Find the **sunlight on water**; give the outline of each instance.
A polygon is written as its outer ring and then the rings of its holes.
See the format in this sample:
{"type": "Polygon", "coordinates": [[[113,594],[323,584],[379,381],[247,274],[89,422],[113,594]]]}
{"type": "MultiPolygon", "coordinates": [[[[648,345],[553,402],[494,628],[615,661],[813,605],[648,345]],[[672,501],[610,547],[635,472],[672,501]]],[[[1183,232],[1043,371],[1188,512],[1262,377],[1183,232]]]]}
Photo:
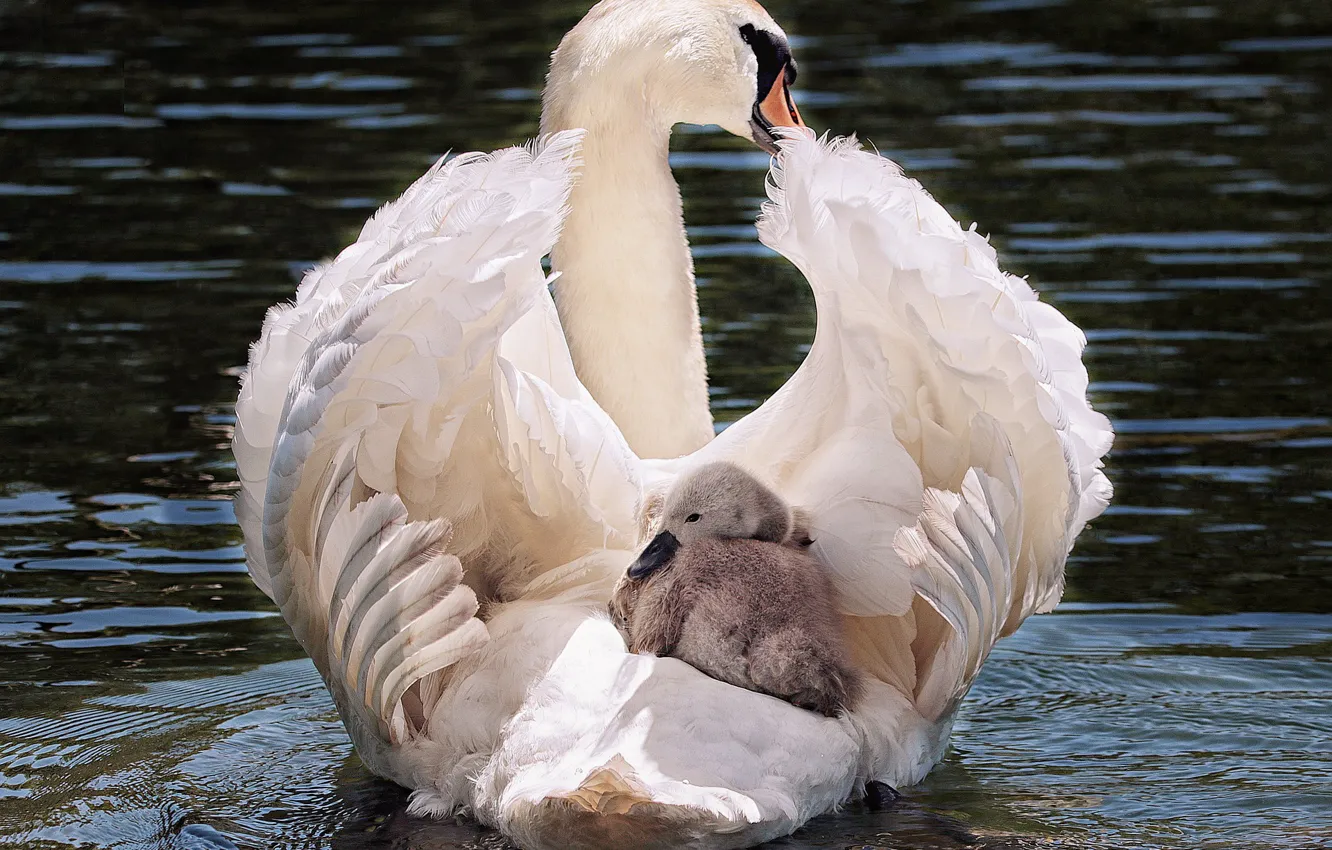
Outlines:
{"type": "MultiPolygon", "coordinates": [[[[775,844],[790,848],[1133,847],[1211,848],[1326,847],[1332,815],[1332,407],[1332,151],[1332,7],[1311,3],[994,0],[864,4],[775,0],[766,5],[791,33],[802,68],[797,96],[811,125],[858,133],[917,177],[962,221],[990,234],[1004,261],[1087,331],[1092,396],[1121,434],[1109,462],[1117,501],[1078,541],[1064,606],[999,645],[963,708],[947,761],[892,809],[874,813],[857,803],[775,844]]],[[[586,6],[560,2],[478,6],[404,0],[389,13],[336,0],[328,3],[86,3],[59,12],[22,3],[0,10],[0,120],[6,155],[0,193],[0,845],[27,848],[500,848],[504,841],[466,822],[427,822],[404,815],[405,795],[361,767],[312,666],[247,575],[230,501],[236,476],[228,448],[237,375],[268,305],[290,297],[301,271],[353,238],[365,217],[445,152],[513,144],[535,133],[545,56],[586,6]]],[[[695,250],[715,413],[722,426],[753,408],[794,370],[813,335],[812,297],[796,271],[755,240],[767,156],[711,127],[684,127],[672,150],[695,250]]]]}

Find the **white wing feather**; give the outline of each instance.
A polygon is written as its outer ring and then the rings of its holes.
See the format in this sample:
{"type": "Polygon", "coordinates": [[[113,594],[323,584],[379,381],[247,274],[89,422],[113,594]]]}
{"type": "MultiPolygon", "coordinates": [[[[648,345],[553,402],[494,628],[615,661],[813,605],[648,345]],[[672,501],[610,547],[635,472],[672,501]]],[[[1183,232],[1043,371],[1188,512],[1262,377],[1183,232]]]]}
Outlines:
{"type": "Polygon", "coordinates": [[[973,230],[964,231],[924,189],[887,159],[861,150],[854,139],[822,140],[798,131],[784,140],[759,228],[761,241],[788,257],[806,274],[817,300],[818,324],[812,350],[793,378],[759,409],[732,427],[701,454],[730,457],[761,471],[813,517],[814,550],[834,572],[848,613],[868,620],[851,626],[863,660],[887,680],[914,685],[918,707],[927,717],[941,717],[963,695],[995,641],[1033,612],[1050,610],[1062,595],[1065,556],[1083,525],[1105,508],[1111,489],[1100,467],[1114,435],[1106,418],[1089,407],[1082,333],[1055,309],[1041,302],[1025,281],[1000,271],[993,248],[973,230]],[[950,628],[932,629],[918,600],[925,602],[950,628]]]}
{"type": "Polygon", "coordinates": [[[361,748],[383,767],[375,753],[418,730],[429,705],[408,719],[401,702],[413,685],[474,651],[487,640],[473,587],[515,584],[609,541],[630,545],[638,492],[633,458],[616,428],[576,381],[563,339],[552,334],[553,308],[540,262],[559,230],[580,134],[554,136],[536,150],[516,149],[443,161],[369,221],[356,243],[306,278],[293,305],[271,311],[241,390],[235,443],[242,483],[239,507],[255,582],[275,600],[326,677],[361,748]],[[544,541],[541,552],[519,543],[502,552],[496,538],[519,541],[521,528],[544,541]]]}

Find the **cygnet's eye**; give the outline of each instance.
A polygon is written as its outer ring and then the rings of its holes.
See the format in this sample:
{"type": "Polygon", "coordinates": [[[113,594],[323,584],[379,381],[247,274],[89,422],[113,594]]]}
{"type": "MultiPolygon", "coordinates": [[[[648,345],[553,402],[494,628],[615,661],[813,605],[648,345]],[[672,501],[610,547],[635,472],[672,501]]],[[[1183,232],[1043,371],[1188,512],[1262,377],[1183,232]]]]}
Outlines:
{"type": "Polygon", "coordinates": [[[701,515],[697,513],[692,513],[686,517],[685,522],[690,523],[696,522],[701,519],[701,515]]]}

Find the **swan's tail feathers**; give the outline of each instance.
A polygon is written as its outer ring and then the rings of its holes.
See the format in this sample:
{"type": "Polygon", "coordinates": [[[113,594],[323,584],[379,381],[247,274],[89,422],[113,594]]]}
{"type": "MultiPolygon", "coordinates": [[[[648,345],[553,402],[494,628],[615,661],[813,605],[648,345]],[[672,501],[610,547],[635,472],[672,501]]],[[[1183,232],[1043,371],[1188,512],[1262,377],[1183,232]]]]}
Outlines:
{"type": "Polygon", "coordinates": [[[573,790],[557,797],[547,797],[548,800],[563,799],[574,809],[604,815],[627,814],[637,806],[653,803],[651,793],[626,760],[618,754],[605,764],[589,772],[585,779],[573,790]]]}
{"type": "MultiPolygon", "coordinates": [[[[533,517],[507,467],[495,417],[505,415],[495,390],[502,371],[501,339],[523,316],[550,300],[541,260],[559,235],[582,134],[576,131],[551,136],[535,146],[444,159],[367,223],[357,242],[305,277],[294,303],[271,310],[241,386],[233,445],[242,485],[237,505],[254,582],[274,600],[324,675],[364,755],[374,760],[374,747],[399,743],[423,723],[441,690],[440,673],[487,640],[472,587],[488,586],[472,567],[495,548],[495,529],[516,528],[533,517]]],[[[580,458],[558,467],[566,484],[591,464],[580,458]]],[[[570,374],[538,373],[530,381],[567,384],[570,374]]],[[[578,386],[563,386],[574,402],[595,405],[578,386]]],[[[540,435],[552,453],[563,445],[559,432],[540,435]]],[[[559,397],[547,404],[549,417],[564,421],[559,397]]],[[[549,535],[558,550],[559,529],[549,535]]]]}
{"type": "Polygon", "coordinates": [[[839,384],[874,387],[877,401],[847,390],[852,410],[876,404],[892,416],[892,430],[921,471],[923,487],[960,494],[969,470],[970,443],[986,437],[972,433],[975,414],[987,414],[1011,445],[1020,480],[1021,551],[1015,561],[1018,617],[1053,607],[1062,591],[1064,561],[1076,535],[1108,502],[1111,488],[1100,467],[1113,438],[1109,421],[1088,404],[1083,334],[1055,308],[1041,301],[1026,281],[1000,271],[994,249],[975,230],[963,230],[925,190],[889,160],[863,150],[854,139],[819,140],[807,132],[790,131],[770,180],[770,197],[759,225],[761,240],[796,263],[808,277],[818,304],[818,332],[809,359],[840,362],[839,384]]]}
{"type": "MultiPolygon", "coordinates": [[[[622,639],[605,617],[583,606],[580,613],[567,608],[571,632],[552,649],[558,654],[528,690],[523,707],[510,722],[500,748],[477,777],[476,815],[486,824],[496,825],[523,848],[708,848],[751,847],[784,834],[848,796],[854,784],[859,738],[849,724],[799,709],[786,702],[721,683],[676,660],[626,654],[622,639]]],[[[508,640],[501,614],[493,626],[496,646],[508,640]]]]}

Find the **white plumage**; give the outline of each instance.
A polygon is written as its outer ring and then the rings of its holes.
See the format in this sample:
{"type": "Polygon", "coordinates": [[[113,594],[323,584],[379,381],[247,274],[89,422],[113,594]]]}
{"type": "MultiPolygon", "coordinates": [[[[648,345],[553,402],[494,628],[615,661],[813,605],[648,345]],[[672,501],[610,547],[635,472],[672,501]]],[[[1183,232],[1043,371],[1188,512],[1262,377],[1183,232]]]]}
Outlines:
{"type": "Polygon", "coordinates": [[[1107,420],[1087,405],[1082,333],[1021,281],[1000,271],[985,239],[961,228],[913,179],[850,140],[788,134],[759,226],[761,239],[800,267],[815,291],[819,329],[805,363],[767,402],[698,451],[674,460],[641,460],[577,377],[541,262],[561,232],[583,133],[565,130],[527,148],[443,160],[367,223],[357,242],[305,278],[294,304],[270,310],[237,403],[238,508],[254,580],[277,604],[324,677],[363,758],[372,769],[414,790],[414,809],[438,814],[464,806],[526,847],[745,846],[781,835],[845,800],[866,779],[901,785],[917,782],[941,756],[954,711],[996,640],[1060,599],[1065,556],[1080,528],[1105,507],[1110,489],[1099,467],[1112,437],[1107,420]],[[846,609],[849,646],[870,680],[862,708],[834,721],[710,679],[677,660],[629,655],[604,613],[610,589],[639,546],[653,502],[681,469],[720,458],[740,462],[809,514],[815,554],[832,569],[846,609]]]}

